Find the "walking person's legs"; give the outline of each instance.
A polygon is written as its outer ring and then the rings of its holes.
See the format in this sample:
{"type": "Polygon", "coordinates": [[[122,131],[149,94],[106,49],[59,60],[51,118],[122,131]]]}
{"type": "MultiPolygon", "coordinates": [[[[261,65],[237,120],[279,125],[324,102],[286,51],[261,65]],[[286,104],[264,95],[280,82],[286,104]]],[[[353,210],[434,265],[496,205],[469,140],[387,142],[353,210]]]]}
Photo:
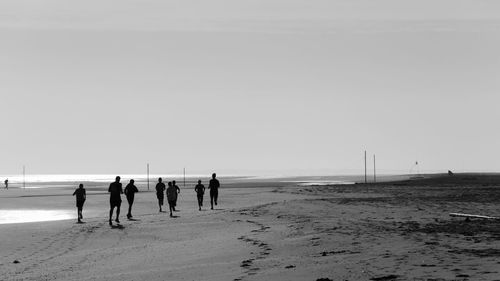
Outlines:
{"type": "Polygon", "coordinates": [[[173,217],[173,213],[172,213],[174,210],[174,206],[173,208],[174,202],[169,201],[168,203],[169,205],[170,217],[173,217]]]}
{"type": "Polygon", "coordinates": [[[197,199],[198,197],[198,202],[199,210],[201,211],[202,204],[203,200],[203,196],[198,196],[197,199]]]}
{"type": "Polygon", "coordinates": [[[211,208],[213,211],[214,197],[214,193],[211,189],[210,194],[211,208]]]}
{"type": "Polygon", "coordinates": [[[132,216],[131,212],[133,203],[134,201],[134,197],[130,197],[132,196],[128,197],[127,196],[127,200],[129,205],[127,216],[128,219],[129,217],[129,220],[132,216]]]}
{"type": "Polygon", "coordinates": [[[112,225],[112,218],[114,206],[112,206],[110,207],[109,216],[109,224],[112,225]]]}
{"type": "Polygon", "coordinates": [[[120,222],[119,220],[120,208],[120,204],[118,204],[117,207],[116,213],[116,217],[115,222],[119,223],[120,222]]]}
{"type": "Polygon", "coordinates": [[[163,198],[158,198],[159,212],[162,212],[163,198]]]}

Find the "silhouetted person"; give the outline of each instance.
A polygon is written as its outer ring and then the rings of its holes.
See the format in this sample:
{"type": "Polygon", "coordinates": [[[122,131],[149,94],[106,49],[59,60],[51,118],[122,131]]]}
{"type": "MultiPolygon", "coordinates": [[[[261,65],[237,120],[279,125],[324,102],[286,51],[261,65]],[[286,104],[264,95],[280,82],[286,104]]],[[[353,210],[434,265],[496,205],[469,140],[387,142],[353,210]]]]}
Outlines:
{"type": "Polygon", "coordinates": [[[73,196],[77,195],[76,196],[76,203],[78,219],[78,222],[81,223],[83,218],[82,212],[84,203],[86,199],[86,191],[83,187],[83,184],[79,184],[79,188],[78,188],[74,191],[73,196]]]}
{"type": "Polygon", "coordinates": [[[128,219],[132,218],[132,213],[131,213],[133,202],[134,204],[134,197],[136,192],[138,192],[138,190],[136,186],[134,184],[135,180],[131,179],[128,185],[125,187],[124,192],[126,196],[129,206],[127,216],[128,219]]]}
{"type": "Polygon", "coordinates": [[[198,184],[194,187],[196,188],[194,189],[197,194],[197,199],[200,212],[203,205],[203,197],[205,190],[205,188],[203,184],[201,184],[201,180],[198,180],[198,184]]]}
{"type": "Polygon", "coordinates": [[[172,212],[175,211],[175,206],[177,199],[177,194],[178,196],[177,190],[173,184],[171,183],[173,182],[168,182],[168,187],[166,191],[168,204],[169,204],[170,216],[170,217],[174,217],[173,216],[172,212]]]}
{"type": "Polygon", "coordinates": [[[162,178],[159,178],[156,187],[156,195],[158,200],[159,208],[159,212],[162,212],[162,206],[164,203],[164,192],[166,188],[164,183],[162,182],[162,178]]]}
{"type": "Polygon", "coordinates": [[[123,194],[122,185],[120,182],[121,177],[117,176],[115,180],[115,182],[111,183],[108,189],[108,191],[110,194],[110,202],[109,221],[109,225],[112,225],[112,219],[113,211],[115,207],[117,208],[116,213],[116,217],[115,222],[120,223],[119,218],[121,202],[122,202],[121,198],[121,194],[123,194]]]}
{"type": "Polygon", "coordinates": [[[212,173],[212,178],[209,183],[210,194],[211,204],[211,208],[213,211],[214,202],[216,206],[217,205],[218,193],[218,188],[220,187],[220,183],[219,182],[216,178],[216,173],[212,173]]]}
{"type": "Polygon", "coordinates": [[[176,181],[174,179],[172,183],[172,184],[175,189],[177,193],[175,199],[174,206],[173,204],[173,209],[175,212],[175,208],[177,205],[178,194],[180,194],[180,188],[176,185],[176,181]]]}
{"type": "Polygon", "coordinates": [[[9,180],[7,178],[4,182],[5,186],[5,189],[9,190],[8,189],[8,184],[9,180]]]}

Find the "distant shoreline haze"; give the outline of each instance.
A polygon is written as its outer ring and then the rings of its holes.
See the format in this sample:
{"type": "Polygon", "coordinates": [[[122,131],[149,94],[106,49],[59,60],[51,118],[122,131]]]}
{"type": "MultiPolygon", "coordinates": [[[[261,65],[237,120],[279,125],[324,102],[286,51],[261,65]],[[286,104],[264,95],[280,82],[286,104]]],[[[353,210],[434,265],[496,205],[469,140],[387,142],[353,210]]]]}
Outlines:
{"type": "MultiPolygon", "coordinates": [[[[147,179],[146,173],[142,174],[122,174],[118,173],[116,174],[28,174],[23,178],[23,174],[11,175],[0,175],[0,189],[4,187],[4,180],[9,179],[9,187],[22,187],[24,181],[30,187],[37,188],[36,184],[57,183],[90,182],[101,183],[105,184],[113,181],[117,175],[122,177],[122,182],[128,182],[129,179],[134,179],[141,184],[145,183],[147,179]]],[[[230,174],[218,173],[218,177],[222,180],[222,185],[224,185],[224,178],[226,181],[255,181],[278,180],[293,183],[315,183],[322,184],[327,183],[360,182],[364,182],[364,174],[357,173],[347,174],[299,174],[287,173],[263,174],[259,175],[253,174],[230,174]]],[[[377,181],[383,181],[390,180],[418,175],[439,175],[446,174],[447,171],[420,171],[419,173],[415,172],[409,173],[377,173],[377,181]]],[[[155,183],[160,176],[165,180],[176,180],[181,183],[185,175],[181,174],[149,174],[149,183],[155,183]]],[[[210,177],[210,173],[198,174],[185,174],[186,181],[191,183],[196,180],[208,181],[210,177]]],[[[454,171],[454,173],[498,174],[494,171],[469,171],[465,172],[459,171],[454,171]]],[[[373,171],[369,171],[367,175],[367,182],[374,182],[373,171]]]]}

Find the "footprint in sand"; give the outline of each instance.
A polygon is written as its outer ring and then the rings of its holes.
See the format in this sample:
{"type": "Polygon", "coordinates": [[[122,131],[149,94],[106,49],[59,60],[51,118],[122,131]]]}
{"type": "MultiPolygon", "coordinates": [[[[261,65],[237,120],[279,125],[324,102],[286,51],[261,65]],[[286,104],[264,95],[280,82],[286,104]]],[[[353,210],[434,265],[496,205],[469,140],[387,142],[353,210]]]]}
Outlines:
{"type": "Polygon", "coordinates": [[[252,264],[254,259],[248,259],[250,260],[246,260],[242,261],[240,267],[245,267],[243,268],[250,267],[252,264]]]}

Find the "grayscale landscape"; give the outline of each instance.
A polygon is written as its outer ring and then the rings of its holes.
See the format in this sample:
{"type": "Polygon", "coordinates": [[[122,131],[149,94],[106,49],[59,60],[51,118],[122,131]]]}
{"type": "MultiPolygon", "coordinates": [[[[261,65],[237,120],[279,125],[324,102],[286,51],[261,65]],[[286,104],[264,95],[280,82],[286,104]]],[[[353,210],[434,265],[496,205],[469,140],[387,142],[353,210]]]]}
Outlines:
{"type": "Polygon", "coordinates": [[[500,131],[497,123],[500,118],[500,2],[491,0],[88,0],[0,0],[0,280],[176,280],[217,281],[286,280],[309,281],[356,280],[379,281],[416,280],[500,280],[500,131]]]}

